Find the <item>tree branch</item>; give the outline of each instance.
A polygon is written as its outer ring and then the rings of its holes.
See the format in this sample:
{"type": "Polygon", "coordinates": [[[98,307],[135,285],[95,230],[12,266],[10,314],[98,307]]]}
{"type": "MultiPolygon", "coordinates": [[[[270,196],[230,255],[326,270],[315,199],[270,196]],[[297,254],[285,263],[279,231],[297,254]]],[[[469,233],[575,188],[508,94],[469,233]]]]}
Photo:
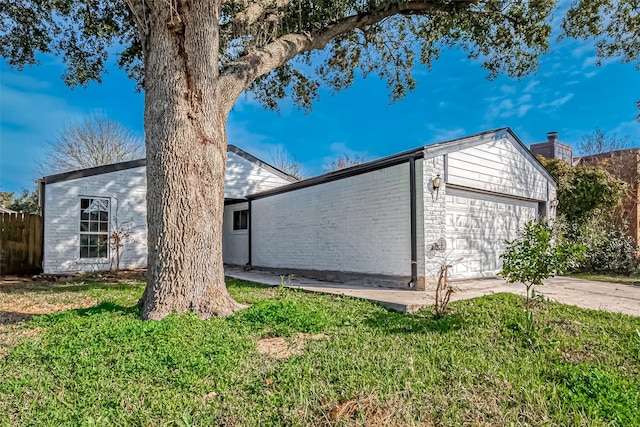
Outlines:
{"type": "Polygon", "coordinates": [[[236,14],[229,24],[235,25],[244,25],[249,26],[254,24],[260,20],[266,13],[273,9],[279,9],[285,7],[291,3],[291,0],[258,0],[260,1],[250,2],[244,10],[236,14]]]}
{"type": "Polygon", "coordinates": [[[472,0],[462,0],[454,2],[434,1],[409,1],[398,4],[388,5],[382,8],[346,17],[331,24],[320,30],[305,34],[295,33],[286,34],[260,48],[254,49],[235,61],[228,64],[220,75],[220,85],[228,95],[228,99],[236,99],[246,87],[259,77],[282,65],[299,54],[314,50],[323,50],[332,39],[356,29],[364,30],[393,15],[427,15],[431,13],[450,10],[455,6],[467,6],[476,2],[472,0]]]}

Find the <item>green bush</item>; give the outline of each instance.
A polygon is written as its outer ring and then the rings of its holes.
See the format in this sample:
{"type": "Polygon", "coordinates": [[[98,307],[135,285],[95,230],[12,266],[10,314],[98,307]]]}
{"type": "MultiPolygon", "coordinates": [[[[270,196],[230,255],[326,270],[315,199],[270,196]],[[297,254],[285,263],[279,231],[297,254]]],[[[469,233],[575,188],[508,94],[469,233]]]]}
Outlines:
{"type": "Polygon", "coordinates": [[[499,274],[506,279],[508,283],[522,283],[526,286],[527,294],[527,306],[529,306],[530,290],[535,285],[543,285],[543,280],[565,271],[574,266],[577,261],[581,259],[584,248],[563,238],[559,228],[552,227],[543,219],[530,221],[518,231],[516,240],[506,242],[507,246],[505,253],[500,256],[503,262],[503,267],[499,274]]]}
{"type": "Polygon", "coordinates": [[[573,236],[574,241],[585,247],[585,258],[575,267],[578,271],[594,273],[605,273],[630,274],[638,270],[637,248],[632,238],[626,234],[626,226],[619,226],[609,221],[598,218],[593,218],[586,221],[568,226],[568,236],[573,236]]]}

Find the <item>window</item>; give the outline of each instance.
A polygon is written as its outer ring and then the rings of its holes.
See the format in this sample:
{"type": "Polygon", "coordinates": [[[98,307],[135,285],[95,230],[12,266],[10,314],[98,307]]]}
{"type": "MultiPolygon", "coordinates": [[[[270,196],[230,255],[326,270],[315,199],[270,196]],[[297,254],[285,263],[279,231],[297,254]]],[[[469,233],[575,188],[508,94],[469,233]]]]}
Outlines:
{"type": "Polygon", "coordinates": [[[108,254],[109,226],[109,199],[87,198],[80,198],[80,258],[106,258],[108,254]]]}
{"type": "Polygon", "coordinates": [[[242,230],[248,230],[248,210],[239,210],[233,212],[233,231],[242,230]]]}

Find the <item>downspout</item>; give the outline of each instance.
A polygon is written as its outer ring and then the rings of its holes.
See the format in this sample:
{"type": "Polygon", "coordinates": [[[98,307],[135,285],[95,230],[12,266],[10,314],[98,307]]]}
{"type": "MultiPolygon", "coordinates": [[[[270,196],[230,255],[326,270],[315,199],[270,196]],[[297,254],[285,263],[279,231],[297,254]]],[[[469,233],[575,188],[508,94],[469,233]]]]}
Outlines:
{"type": "Polygon", "coordinates": [[[252,264],[252,201],[250,198],[248,201],[248,220],[247,218],[248,226],[248,259],[247,266],[251,266],[252,264]]]}
{"type": "Polygon", "coordinates": [[[410,202],[411,234],[411,279],[407,286],[411,287],[415,287],[417,283],[417,214],[416,191],[416,181],[415,158],[414,156],[409,159],[410,189],[410,202]]]}
{"type": "Polygon", "coordinates": [[[38,193],[39,201],[39,205],[41,218],[42,248],[39,262],[43,274],[44,272],[44,261],[45,229],[45,199],[46,201],[45,193],[46,183],[44,178],[36,181],[38,185],[39,189],[38,193]]]}

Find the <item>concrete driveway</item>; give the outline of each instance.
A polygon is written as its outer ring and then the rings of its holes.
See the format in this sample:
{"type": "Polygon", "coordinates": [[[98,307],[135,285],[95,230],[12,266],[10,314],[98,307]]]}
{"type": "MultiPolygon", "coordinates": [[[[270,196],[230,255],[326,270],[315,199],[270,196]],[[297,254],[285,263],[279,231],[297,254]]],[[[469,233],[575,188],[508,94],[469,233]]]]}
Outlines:
{"type": "MultiPolygon", "coordinates": [[[[607,282],[592,281],[565,277],[555,277],[545,281],[545,285],[537,288],[537,292],[554,301],[579,307],[627,314],[640,317],[640,287],[607,282]]],[[[298,277],[294,277],[287,286],[313,292],[344,295],[375,301],[391,309],[406,313],[414,312],[427,305],[432,305],[434,300],[433,291],[418,291],[336,283],[298,277]]],[[[507,284],[503,279],[483,279],[472,281],[458,282],[452,300],[468,299],[501,292],[511,292],[525,296],[525,287],[520,284],[507,284]]],[[[229,267],[225,269],[226,276],[273,286],[280,285],[281,279],[277,273],[259,270],[246,270],[239,268],[229,267]]]]}

